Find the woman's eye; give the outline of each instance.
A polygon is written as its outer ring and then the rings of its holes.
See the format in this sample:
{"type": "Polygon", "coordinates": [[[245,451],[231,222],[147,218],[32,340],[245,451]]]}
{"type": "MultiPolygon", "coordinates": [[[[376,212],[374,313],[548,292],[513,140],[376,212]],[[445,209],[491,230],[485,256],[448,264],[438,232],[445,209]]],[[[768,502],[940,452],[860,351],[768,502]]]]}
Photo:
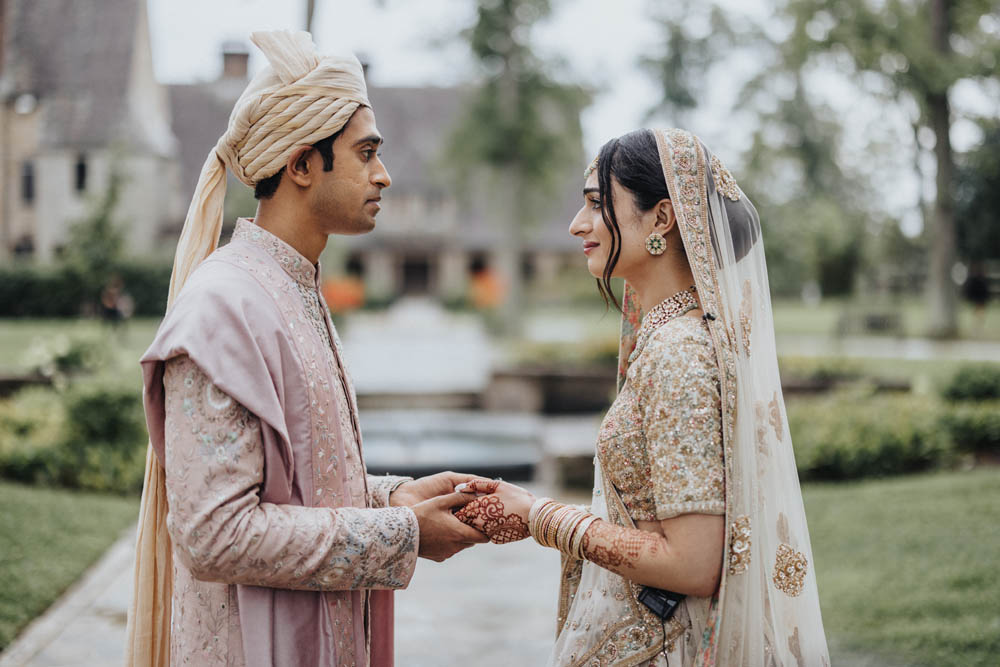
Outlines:
{"type": "Polygon", "coordinates": [[[594,210],[600,210],[601,206],[600,200],[590,199],[591,208],[594,210]]]}

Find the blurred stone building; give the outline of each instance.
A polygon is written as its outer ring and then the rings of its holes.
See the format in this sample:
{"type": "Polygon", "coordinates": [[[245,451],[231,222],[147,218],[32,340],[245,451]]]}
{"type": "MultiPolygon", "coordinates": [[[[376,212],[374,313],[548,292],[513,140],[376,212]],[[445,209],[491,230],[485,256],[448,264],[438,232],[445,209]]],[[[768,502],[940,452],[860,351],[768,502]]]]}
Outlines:
{"type": "Polygon", "coordinates": [[[128,251],[138,254],[150,254],[160,247],[164,231],[174,226],[185,205],[178,196],[179,165],[166,88],[155,81],[145,0],[0,0],[0,257],[23,256],[46,262],[55,258],[67,240],[68,228],[87,214],[89,200],[104,193],[113,168],[125,177],[115,220],[125,227],[128,251]]]}
{"type": "MultiPolygon", "coordinates": [[[[368,302],[385,302],[406,294],[430,294],[449,302],[466,298],[470,278],[494,266],[502,235],[510,232],[509,221],[498,219],[484,199],[459,197],[445,167],[447,141],[463,107],[463,88],[419,87],[384,87],[369,85],[369,97],[375,110],[378,128],[386,139],[383,156],[393,183],[383,194],[382,208],[373,233],[355,237],[332,237],[322,261],[327,276],[353,276],[363,280],[368,302]]],[[[226,128],[230,111],[247,82],[248,49],[244,44],[226,43],[222,50],[222,75],[213,82],[168,86],[174,134],[178,137],[182,172],[182,200],[189,201],[208,153],[226,128]]],[[[539,224],[527,231],[521,270],[528,282],[545,282],[571,260],[581,267],[580,246],[567,233],[568,224],[580,205],[582,184],[582,141],[580,137],[580,164],[569,164],[556,182],[565,184],[554,192],[539,224]]],[[[230,174],[227,187],[226,230],[238,215],[252,216],[256,206],[251,191],[230,174]]]]}

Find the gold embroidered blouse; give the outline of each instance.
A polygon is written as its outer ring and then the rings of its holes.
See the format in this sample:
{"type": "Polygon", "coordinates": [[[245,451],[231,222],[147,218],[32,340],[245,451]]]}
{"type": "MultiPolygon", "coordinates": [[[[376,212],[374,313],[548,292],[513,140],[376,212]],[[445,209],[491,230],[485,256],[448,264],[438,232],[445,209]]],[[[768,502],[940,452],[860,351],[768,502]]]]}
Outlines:
{"type": "Polygon", "coordinates": [[[680,316],[662,324],[643,340],[639,340],[631,356],[625,383],[602,423],[597,444],[597,452],[606,475],[618,491],[633,520],[662,520],[689,513],[725,514],[725,501],[719,378],[711,336],[700,318],[680,316]]]}

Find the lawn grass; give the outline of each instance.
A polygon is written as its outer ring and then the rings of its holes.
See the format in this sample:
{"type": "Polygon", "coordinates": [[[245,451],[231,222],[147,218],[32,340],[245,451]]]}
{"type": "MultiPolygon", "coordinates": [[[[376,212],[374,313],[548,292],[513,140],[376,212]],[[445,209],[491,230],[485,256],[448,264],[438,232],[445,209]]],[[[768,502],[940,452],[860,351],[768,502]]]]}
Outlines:
{"type": "Polygon", "coordinates": [[[124,497],[38,488],[0,482],[0,583],[0,650],[4,649],[24,626],[54,602],[89,566],[93,564],[137,517],[139,498],[124,497]]]}
{"type": "MultiPolygon", "coordinates": [[[[919,297],[906,297],[894,301],[882,308],[858,299],[850,300],[838,298],[823,299],[818,305],[809,305],[798,299],[781,298],[773,300],[772,305],[776,335],[790,335],[828,336],[836,334],[840,317],[848,312],[879,311],[898,314],[901,322],[902,335],[913,337],[923,337],[928,329],[928,312],[925,300],[919,297]]],[[[980,317],[971,305],[963,301],[958,304],[959,339],[995,341],[1000,340],[1000,302],[992,301],[980,317]]],[[[865,332],[851,332],[861,334],[865,332]]]]}
{"type": "Polygon", "coordinates": [[[123,329],[116,331],[96,319],[30,319],[6,318],[0,320],[0,372],[27,372],[32,362],[31,350],[35,345],[61,337],[92,339],[105,339],[112,343],[114,352],[112,361],[101,371],[111,374],[120,374],[134,373],[135,380],[140,377],[138,360],[152,340],[159,323],[159,318],[136,318],[128,322],[123,329]]]}
{"type": "Polygon", "coordinates": [[[854,664],[853,656],[875,656],[875,664],[969,667],[995,665],[1000,651],[1000,579],[995,575],[1000,553],[1000,467],[965,472],[951,472],[858,483],[805,485],[804,492],[826,631],[833,650],[833,664],[854,664]]]}

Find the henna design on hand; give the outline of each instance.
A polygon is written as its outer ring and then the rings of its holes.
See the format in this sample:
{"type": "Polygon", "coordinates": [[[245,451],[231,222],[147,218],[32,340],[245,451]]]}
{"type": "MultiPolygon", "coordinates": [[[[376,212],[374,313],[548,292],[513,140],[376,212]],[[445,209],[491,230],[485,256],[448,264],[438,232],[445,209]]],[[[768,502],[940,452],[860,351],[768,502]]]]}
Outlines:
{"type": "Polygon", "coordinates": [[[455,513],[456,518],[469,525],[479,530],[489,537],[494,544],[503,544],[524,539],[530,535],[529,528],[523,519],[516,513],[504,515],[504,504],[496,494],[477,498],[463,507],[455,513]]]}
{"type": "Polygon", "coordinates": [[[658,552],[661,540],[657,535],[643,530],[620,527],[606,521],[599,520],[592,523],[584,535],[582,545],[583,553],[587,559],[605,569],[618,570],[627,568],[634,569],[643,550],[648,549],[653,556],[658,552]]]}

